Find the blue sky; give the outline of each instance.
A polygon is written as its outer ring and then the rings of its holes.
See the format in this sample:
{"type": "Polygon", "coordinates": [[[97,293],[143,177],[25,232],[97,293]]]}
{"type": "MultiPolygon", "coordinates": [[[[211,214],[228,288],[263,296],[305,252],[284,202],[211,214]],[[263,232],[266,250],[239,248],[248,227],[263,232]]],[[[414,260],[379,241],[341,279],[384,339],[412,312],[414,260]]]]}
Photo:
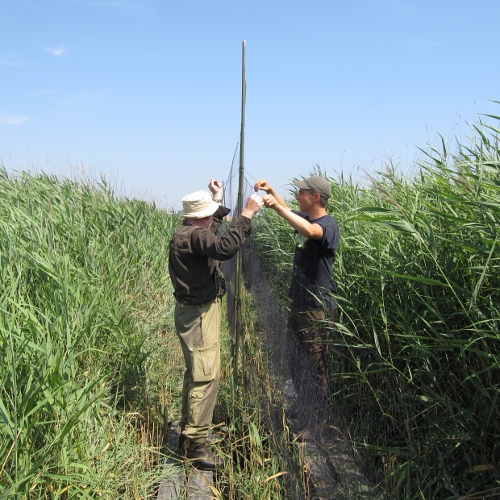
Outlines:
{"type": "Polygon", "coordinates": [[[211,176],[226,181],[240,134],[242,40],[247,40],[246,75],[247,79],[245,165],[248,181],[265,177],[284,194],[292,178],[308,174],[316,163],[332,177],[342,171],[359,176],[382,169],[388,157],[404,171],[410,170],[420,147],[436,143],[436,131],[452,142],[470,135],[467,124],[476,121],[479,113],[500,114],[498,107],[500,72],[498,45],[499,0],[355,0],[237,1],[183,0],[0,0],[0,161],[9,171],[34,170],[69,176],[75,173],[107,177],[122,195],[154,200],[166,207],[179,208],[181,196],[206,187],[211,176]]]}

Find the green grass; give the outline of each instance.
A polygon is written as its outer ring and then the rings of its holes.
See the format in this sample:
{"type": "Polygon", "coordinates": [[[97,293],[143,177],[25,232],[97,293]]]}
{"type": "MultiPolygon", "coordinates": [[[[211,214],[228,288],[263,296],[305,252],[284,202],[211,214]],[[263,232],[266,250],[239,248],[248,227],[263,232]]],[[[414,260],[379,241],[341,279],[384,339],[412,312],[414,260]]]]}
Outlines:
{"type": "MultiPolygon", "coordinates": [[[[391,498],[471,498],[500,491],[500,425],[499,384],[500,336],[499,332],[500,274],[499,222],[500,218],[500,164],[499,131],[495,126],[481,122],[471,128],[474,137],[465,145],[459,143],[452,155],[444,142],[438,147],[429,147],[412,176],[401,175],[390,165],[373,177],[369,186],[360,186],[345,178],[331,179],[333,192],[328,209],[341,224],[341,244],[334,270],[339,289],[339,301],[342,313],[338,328],[334,332],[334,348],[332,389],[348,421],[353,444],[364,456],[373,481],[380,484],[391,498]]],[[[279,296],[287,290],[292,251],[289,228],[271,212],[258,219],[261,226],[256,235],[256,245],[279,296]]]]}
{"type": "MultiPolygon", "coordinates": [[[[0,498],[64,499],[77,498],[154,498],[163,470],[162,444],[170,422],[180,419],[180,401],[184,364],[173,322],[173,295],[168,270],[168,245],[179,218],[142,201],[122,199],[103,181],[70,180],[51,176],[22,174],[15,176],[0,170],[0,271],[3,277],[0,298],[0,498]]],[[[223,336],[224,379],[219,401],[225,415],[231,415],[231,425],[219,446],[229,463],[216,485],[220,498],[281,498],[283,470],[278,456],[269,444],[258,402],[232,389],[230,340],[226,321],[223,336]]]]}
{"type": "Polygon", "coordinates": [[[150,439],[146,447],[139,437],[147,432],[148,417],[137,413],[137,409],[161,411],[161,396],[150,398],[141,385],[146,379],[145,364],[152,349],[150,331],[156,329],[171,306],[171,294],[166,262],[168,235],[176,221],[163,211],[138,200],[119,200],[105,184],[76,182],[43,175],[8,176],[4,170],[0,175],[0,270],[2,277],[0,296],[0,455],[0,487],[2,498],[115,498],[118,491],[122,498],[143,498],[152,487],[158,451],[150,439]]]}
{"type": "Polygon", "coordinates": [[[283,422],[276,424],[276,419],[282,416],[282,402],[270,377],[266,357],[266,350],[255,330],[256,314],[251,295],[243,287],[241,298],[241,318],[243,327],[238,368],[237,386],[232,371],[234,366],[230,347],[231,340],[228,329],[223,329],[223,361],[222,382],[217,405],[228,421],[224,439],[219,445],[219,452],[227,458],[219,482],[221,494],[220,498],[241,498],[269,500],[290,498],[289,491],[297,489],[304,491],[303,486],[295,483],[301,479],[290,467],[291,463],[300,461],[294,452],[284,429],[283,422]]]}
{"type": "MultiPolygon", "coordinates": [[[[173,324],[173,300],[168,268],[168,243],[179,218],[144,201],[121,199],[106,182],[75,181],[44,175],[8,175],[0,171],[0,445],[0,498],[146,498],[154,496],[161,472],[161,444],[169,421],[178,419],[183,363],[173,324]]],[[[451,154],[446,144],[428,148],[412,176],[402,176],[390,165],[374,176],[370,185],[360,186],[345,178],[331,179],[334,194],[328,206],[341,225],[341,244],[335,268],[342,317],[334,333],[331,388],[347,420],[348,432],[373,481],[385,489],[389,498],[492,498],[500,492],[499,363],[499,285],[500,151],[496,126],[481,122],[471,127],[472,139],[451,154]]],[[[216,486],[220,498],[287,498],[292,470],[285,454],[295,451],[268,419],[279,410],[262,347],[251,327],[253,315],[246,312],[247,329],[242,348],[242,365],[256,374],[254,381],[240,373],[241,387],[232,387],[230,341],[224,329],[223,381],[219,398],[220,413],[232,417],[219,446],[229,463],[216,486]]],[[[290,227],[270,210],[255,218],[255,240],[263,266],[285,312],[294,241],[290,227]]]]}

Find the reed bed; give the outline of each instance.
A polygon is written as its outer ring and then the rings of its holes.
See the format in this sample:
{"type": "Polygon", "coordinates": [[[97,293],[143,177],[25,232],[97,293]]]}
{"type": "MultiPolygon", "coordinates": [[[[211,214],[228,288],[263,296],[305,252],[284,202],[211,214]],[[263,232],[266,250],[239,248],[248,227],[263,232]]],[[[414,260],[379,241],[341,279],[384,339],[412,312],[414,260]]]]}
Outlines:
{"type": "MultiPolygon", "coordinates": [[[[454,153],[450,152],[445,142],[425,149],[411,176],[401,175],[391,164],[372,177],[369,185],[361,186],[346,178],[331,179],[333,192],[327,211],[336,217],[341,227],[341,244],[334,270],[339,288],[340,321],[334,331],[331,388],[346,420],[353,445],[363,458],[362,464],[373,482],[379,484],[390,498],[462,498],[493,498],[500,495],[500,425],[499,384],[500,336],[499,332],[500,274],[499,222],[500,218],[500,162],[499,129],[484,118],[471,127],[472,138],[465,144],[457,144],[454,153]]],[[[254,241],[262,264],[285,309],[293,243],[288,226],[270,210],[255,220],[261,224],[254,241]]],[[[496,124],[500,117],[489,116],[496,124]]]]}
{"type": "MultiPolygon", "coordinates": [[[[160,479],[170,473],[164,466],[164,440],[172,421],[179,420],[184,364],[174,325],[172,289],[168,272],[168,246],[171,235],[180,222],[179,218],[146,202],[122,198],[103,179],[96,181],[23,173],[14,176],[0,169],[0,271],[2,275],[0,301],[0,498],[59,499],[124,499],[155,498],[160,479]]],[[[226,458],[227,467],[219,474],[213,490],[217,498],[284,498],[280,457],[272,447],[259,408],[261,400],[232,387],[229,330],[225,319],[222,338],[223,380],[219,402],[221,422],[228,422],[218,449],[226,458]]]]}
{"type": "MultiPolygon", "coordinates": [[[[391,498],[494,498],[500,494],[499,305],[500,130],[482,121],[471,127],[473,138],[451,153],[445,143],[424,150],[412,176],[402,176],[390,164],[363,187],[341,176],[331,180],[334,194],[328,209],[340,223],[342,235],[335,272],[339,288],[340,320],[334,331],[331,388],[364,471],[391,498]]],[[[120,199],[106,182],[75,181],[44,175],[10,175],[0,170],[0,356],[0,498],[153,498],[162,472],[162,440],[171,420],[178,419],[183,363],[173,324],[173,302],[167,262],[168,242],[179,218],[143,201],[120,199]]],[[[219,451],[227,456],[227,465],[214,487],[218,498],[286,498],[293,489],[291,461],[280,453],[294,453],[285,436],[277,435],[268,417],[278,412],[263,350],[253,331],[246,330],[241,388],[232,386],[229,332],[223,329],[223,377],[218,408],[226,420],[219,451]]],[[[287,312],[286,298],[295,239],[288,225],[271,210],[255,218],[254,246],[282,312],[287,312]]],[[[307,489],[301,487],[293,494],[298,498],[307,489]]],[[[254,321],[250,311],[247,326],[254,321]]]]}
{"type": "MultiPolygon", "coordinates": [[[[289,444],[282,432],[275,432],[275,427],[270,420],[281,408],[277,403],[275,392],[268,373],[268,366],[265,360],[265,349],[254,329],[255,311],[250,292],[244,291],[242,295],[242,321],[244,325],[243,338],[240,347],[241,355],[237,378],[233,376],[232,339],[229,325],[231,324],[227,312],[231,313],[230,293],[224,297],[221,339],[221,384],[214,413],[212,440],[211,445],[224,460],[224,467],[215,474],[211,493],[218,499],[230,499],[275,500],[293,498],[288,495],[290,488],[290,475],[287,469],[289,444]]],[[[229,272],[226,277],[231,288],[233,275],[229,272]]],[[[294,484],[293,489],[301,489],[300,485],[294,484]]]]}
{"type": "MultiPolygon", "coordinates": [[[[176,222],[175,218],[142,201],[119,199],[105,182],[78,182],[45,175],[23,174],[11,177],[2,169],[0,177],[0,270],[2,277],[0,298],[0,498],[146,498],[153,490],[158,474],[159,448],[151,437],[157,417],[174,404],[164,379],[161,383],[148,367],[154,351],[170,351],[163,334],[172,300],[166,261],[168,236],[176,222]]],[[[177,369],[177,360],[171,360],[172,369],[177,369]]]]}

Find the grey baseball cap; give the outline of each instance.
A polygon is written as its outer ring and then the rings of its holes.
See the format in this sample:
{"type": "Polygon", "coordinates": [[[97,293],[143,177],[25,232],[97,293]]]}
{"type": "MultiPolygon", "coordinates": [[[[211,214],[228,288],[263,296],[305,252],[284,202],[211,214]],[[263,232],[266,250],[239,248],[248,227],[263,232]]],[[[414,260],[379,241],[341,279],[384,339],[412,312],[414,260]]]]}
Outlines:
{"type": "Polygon", "coordinates": [[[329,181],[323,177],[315,175],[310,177],[302,180],[295,180],[293,181],[296,186],[302,189],[307,189],[320,194],[322,198],[328,200],[332,195],[331,185],[329,181]]]}

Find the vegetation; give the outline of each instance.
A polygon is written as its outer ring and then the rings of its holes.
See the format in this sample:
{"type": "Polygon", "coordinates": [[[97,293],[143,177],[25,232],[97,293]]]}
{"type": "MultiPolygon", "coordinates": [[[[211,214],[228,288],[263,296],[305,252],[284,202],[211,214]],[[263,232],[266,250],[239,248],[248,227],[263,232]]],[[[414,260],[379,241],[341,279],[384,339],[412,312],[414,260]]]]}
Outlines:
{"type": "Polygon", "coordinates": [[[290,474],[288,461],[289,448],[287,438],[280,430],[276,431],[271,419],[282,411],[281,402],[275,391],[268,372],[268,365],[264,354],[265,350],[254,328],[255,314],[250,293],[242,292],[242,322],[244,326],[244,337],[238,369],[238,384],[234,385],[235,380],[231,373],[233,361],[229,356],[229,337],[225,336],[224,357],[226,361],[222,375],[223,381],[219,395],[218,410],[219,415],[224,415],[227,423],[223,439],[218,446],[220,455],[225,456],[225,470],[218,478],[218,498],[242,498],[268,500],[291,498],[287,494],[291,487],[300,489],[300,485],[290,484],[290,474]]]}
{"type": "MultiPolygon", "coordinates": [[[[405,178],[390,165],[371,179],[370,186],[360,186],[345,178],[331,179],[333,192],[328,209],[338,220],[341,230],[341,245],[335,268],[342,317],[334,333],[331,389],[348,422],[353,444],[363,455],[372,480],[382,486],[390,498],[492,498],[500,495],[500,422],[499,387],[500,335],[499,330],[500,310],[500,158],[499,129],[482,121],[471,127],[473,137],[468,145],[458,144],[456,153],[450,153],[445,142],[426,151],[413,176],[405,178]]],[[[255,236],[259,255],[278,295],[286,291],[293,246],[286,223],[270,211],[258,219],[263,228],[255,236]]]]}
{"type": "MultiPolygon", "coordinates": [[[[168,243],[179,218],[143,201],[120,199],[105,181],[70,180],[44,175],[9,175],[3,169],[0,174],[0,270],[2,277],[0,299],[0,498],[61,499],[80,498],[154,498],[161,478],[170,472],[163,467],[163,442],[170,422],[180,419],[180,399],[184,365],[173,322],[173,300],[168,268],[168,243]]],[[[227,467],[214,484],[214,492],[221,498],[280,498],[282,470],[278,456],[271,448],[257,403],[246,394],[243,404],[231,385],[229,333],[226,326],[223,331],[223,380],[216,423],[231,423],[217,430],[226,439],[215,445],[226,458],[227,467]]]]}
{"type": "MultiPolygon", "coordinates": [[[[339,286],[340,320],[333,333],[331,389],[347,421],[349,434],[371,480],[386,491],[388,498],[479,499],[500,495],[499,312],[500,129],[483,122],[470,126],[474,138],[451,154],[445,142],[426,151],[413,176],[402,176],[390,165],[372,178],[369,186],[361,186],[346,178],[331,179],[334,194],[327,208],[340,223],[342,238],[334,273],[339,286]]],[[[105,182],[75,181],[44,175],[10,175],[0,170],[0,438],[0,498],[60,499],[81,498],[154,498],[162,470],[162,440],[171,420],[178,420],[183,363],[173,324],[173,302],[167,262],[168,243],[179,218],[143,201],[120,199],[105,182]]],[[[232,386],[229,333],[223,328],[223,378],[217,410],[218,433],[225,438],[216,444],[228,464],[213,486],[218,498],[287,498],[297,476],[287,455],[296,453],[285,435],[278,435],[272,419],[282,417],[258,337],[253,330],[253,312],[247,310],[240,388],[232,386]]],[[[270,209],[255,218],[254,245],[283,312],[288,308],[286,299],[294,242],[289,226],[270,209]]],[[[253,301],[245,295],[246,308],[253,301]]]]}
{"type": "Polygon", "coordinates": [[[166,342],[149,333],[159,325],[158,309],[163,315],[171,306],[169,282],[165,264],[168,238],[174,219],[144,202],[135,200],[119,201],[105,183],[76,182],[43,175],[10,177],[3,170],[0,174],[0,271],[2,276],[0,295],[0,489],[2,498],[115,498],[118,492],[122,498],[146,497],[152,489],[158,450],[153,443],[140,441],[148,432],[148,418],[135,410],[142,408],[152,414],[161,410],[160,396],[149,400],[147,391],[142,391],[149,352],[166,342]]]}

